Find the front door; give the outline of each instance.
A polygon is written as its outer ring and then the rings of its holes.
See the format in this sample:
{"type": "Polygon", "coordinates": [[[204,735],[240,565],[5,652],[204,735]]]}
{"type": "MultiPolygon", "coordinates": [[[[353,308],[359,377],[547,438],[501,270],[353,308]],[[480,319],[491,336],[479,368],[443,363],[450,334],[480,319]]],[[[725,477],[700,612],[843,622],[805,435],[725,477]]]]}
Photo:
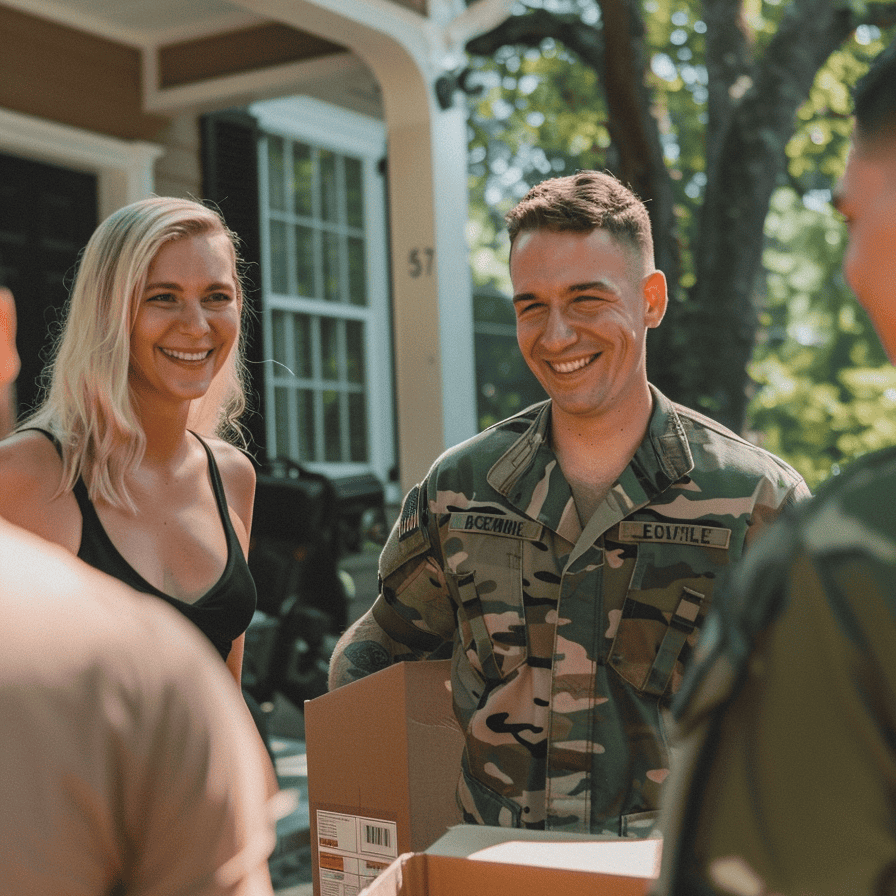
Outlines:
{"type": "Polygon", "coordinates": [[[0,153],[0,284],[11,289],[15,297],[18,323],[17,345],[22,365],[17,387],[19,415],[32,409],[38,399],[40,375],[51,353],[54,338],[58,333],[79,255],[97,224],[97,175],[78,172],[0,153]]]}

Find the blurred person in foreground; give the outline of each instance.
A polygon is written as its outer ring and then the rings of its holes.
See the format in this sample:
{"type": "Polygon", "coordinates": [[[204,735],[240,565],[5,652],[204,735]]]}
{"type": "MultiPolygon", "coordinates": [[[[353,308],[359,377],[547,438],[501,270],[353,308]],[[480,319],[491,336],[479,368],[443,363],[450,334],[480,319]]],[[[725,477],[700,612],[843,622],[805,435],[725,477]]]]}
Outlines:
{"type": "MultiPolygon", "coordinates": [[[[0,652],[0,896],[272,896],[267,860],[275,843],[268,760],[239,692],[210,644],[170,606],[135,592],[34,535],[0,520],[0,626],[5,644],[0,652]]],[[[9,360],[9,343],[0,340],[0,370],[9,360]]],[[[0,332],[8,320],[9,304],[0,304],[0,332]]]]}
{"type": "MultiPolygon", "coordinates": [[[[879,896],[896,893],[896,446],[861,458],[820,489],[817,498],[771,528],[717,601],[676,705],[684,754],[669,783],[661,828],[665,836],[662,876],[657,892],[666,896],[773,896],[879,896]]],[[[855,124],[848,164],[834,202],[848,226],[848,246],[843,264],[845,277],[871,319],[891,361],[896,363],[896,47],[895,43],[879,57],[855,92],[855,124]]]]}
{"type": "Polygon", "coordinates": [[[586,170],[535,186],[508,216],[511,243],[510,266],[520,351],[550,398],[494,426],[438,458],[423,483],[410,491],[380,560],[381,592],[373,607],[341,639],[331,662],[331,688],[398,661],[453,654],[452,687],[455,714],[467,739],[456,793],[467,823],[644,837],[651,832],[669,762],[664,716],[721,575],[783,507],[809,494],[801,477],[785,463],[707,418],[674,403],[649,384],[646,371],[646,331],[661,324],[667,301],[665,276],[655,268],[650,223],[645,205],[612,175],[586,170]]]}

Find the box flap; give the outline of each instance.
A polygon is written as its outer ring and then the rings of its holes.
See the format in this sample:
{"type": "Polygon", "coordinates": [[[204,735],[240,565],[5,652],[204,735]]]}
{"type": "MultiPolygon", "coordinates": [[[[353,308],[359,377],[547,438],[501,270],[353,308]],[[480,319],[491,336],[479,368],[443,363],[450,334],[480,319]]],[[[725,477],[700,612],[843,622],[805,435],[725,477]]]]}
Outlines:
{"type": "Polygon", "coordinates": [[[472,861],[464,858],[418,853],[401,857],[362,892],[362,896],[458,896],[462,894],[488,894],[492,896],[543,896],[547,893],[557,892],[567,896],[647,896],[652,879],[636,877],[625,877],[551,868],[535,868],[497,863],[472,861]]]}
{"type": "Polygon", "coordinates": [[[427,850],[427,854],[468,858],[472,860],[583,871],[622,876],[654,878],[659,874],[662,840],[658,838],[640,840],[582,834],[468,825],[455,825],[427,850]]]}

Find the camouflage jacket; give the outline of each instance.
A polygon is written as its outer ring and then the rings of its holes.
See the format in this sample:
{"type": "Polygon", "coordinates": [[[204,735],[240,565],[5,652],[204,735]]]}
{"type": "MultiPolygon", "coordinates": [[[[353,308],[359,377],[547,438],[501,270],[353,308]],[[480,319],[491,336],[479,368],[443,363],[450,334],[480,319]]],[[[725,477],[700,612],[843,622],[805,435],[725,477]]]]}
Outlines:
{"type": "Polygon", "coordinates": [[[419,653],[450,645],[453,652],[452,688],[455,712],[467,739],[457,797],[469,823],[643,836],[650,832],[669,761],[662,717],[707,610],[717,578],[753,536],[787,504],[809,493],[800,476],[783,462],[697,414],[677,406],[654,390],[654,410],[644,442],[583,531],[568,485],[548,444],[550,402],[540,404],[487,430],[438,458],[424,482],[410,491],[380,561],[382,591],[373,608],[374,617],[392,638],[419,653]]]}
{"type": "Polygon", "coordinates": [[[764,893],[825,896],[896,893],[896,495],[896,448],[863,458],[822,488],[817,496],[772,527],[718,596],[674,707],[681,741],[660,824],[665,837],[662,874],[656,893],[671,896],[764,893]]]}

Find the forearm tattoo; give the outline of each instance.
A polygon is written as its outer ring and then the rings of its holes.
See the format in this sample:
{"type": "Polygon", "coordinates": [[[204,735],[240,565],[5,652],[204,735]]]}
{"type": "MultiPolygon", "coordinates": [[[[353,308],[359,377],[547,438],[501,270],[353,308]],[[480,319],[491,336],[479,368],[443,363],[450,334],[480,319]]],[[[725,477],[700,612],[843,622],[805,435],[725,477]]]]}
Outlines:
{"type": "Polygon", "coordinates": [[[393,661],[391,654],[383,645],[373,640],[365,640],[352,643],[346,646],[343,655],[348,664],[344,671],[352,678],[357,679],[381,670],[391,665],[393,661]]]}

